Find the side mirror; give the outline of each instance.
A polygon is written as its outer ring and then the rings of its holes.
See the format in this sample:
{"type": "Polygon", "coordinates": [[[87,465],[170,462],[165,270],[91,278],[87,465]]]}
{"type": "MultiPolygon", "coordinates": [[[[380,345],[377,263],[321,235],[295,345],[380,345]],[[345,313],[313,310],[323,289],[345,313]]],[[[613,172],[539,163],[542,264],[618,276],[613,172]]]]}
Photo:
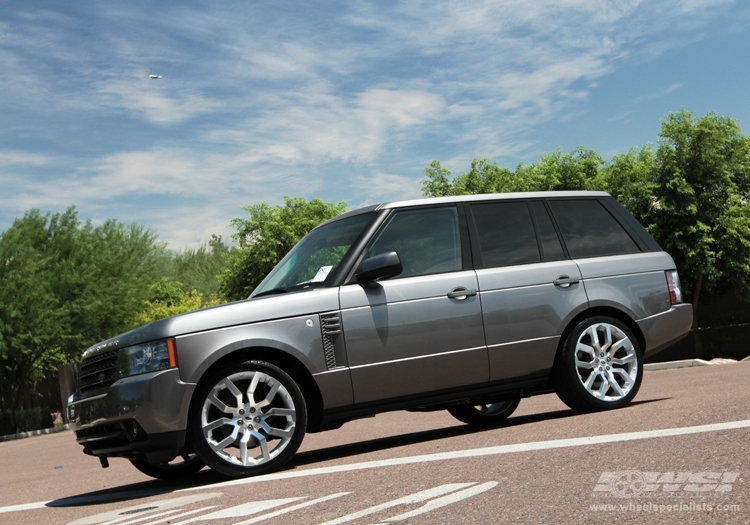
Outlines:
{"type": "Polygon", "coordinates": [[[404,271],[398,255],[396,251],[390,251],[366,259],[361,263],[359,271],[355,275],[356,279],[361,282],[368,282],[373,281],[379,278],[386,278],[398,275],[404,271]]]}

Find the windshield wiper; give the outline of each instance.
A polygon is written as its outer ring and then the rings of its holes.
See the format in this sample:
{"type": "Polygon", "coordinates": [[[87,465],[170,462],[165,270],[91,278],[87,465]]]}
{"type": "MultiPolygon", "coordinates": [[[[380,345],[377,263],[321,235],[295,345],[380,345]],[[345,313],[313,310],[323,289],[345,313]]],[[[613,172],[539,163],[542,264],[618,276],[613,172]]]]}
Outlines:
{"type": "Polygon", "coordinates": [[[289,291],[285,288],[275,288],[261,292],[256,295],[255,295],[251,298],[256,298],[268,295],[287,293],[289,291]]]}

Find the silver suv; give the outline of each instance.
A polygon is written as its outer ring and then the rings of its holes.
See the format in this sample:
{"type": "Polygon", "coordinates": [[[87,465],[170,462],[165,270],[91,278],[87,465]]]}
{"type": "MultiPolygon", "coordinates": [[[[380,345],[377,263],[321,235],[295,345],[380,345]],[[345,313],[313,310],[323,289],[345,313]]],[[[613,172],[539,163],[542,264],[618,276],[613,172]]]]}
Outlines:
{"type": "Polygon", "coordinates": [[[634,399],[643,377],[643,359],[683,337],[691,327],[692,307],[683,301],[674,261],[613,197],[603,192],[543,192],[421,199],[370,206],[338,216],[311,231],[284,258],[246,300],[157,321],[87,349],[79,366],[78,391],[69,399],[68,414],[79,443],[106,466],[110,457],[127,457],[141,472],[164,479],[196,472],[205,465],[230,476],[252,476],[284,465],[298,449],[305,433],[337,428],[349,420],[390,410],[447,410],[463,423],[496,424],[511,415],[522,397],[554,392],[573,410],[588,412],[623,407],[634,399]]]}

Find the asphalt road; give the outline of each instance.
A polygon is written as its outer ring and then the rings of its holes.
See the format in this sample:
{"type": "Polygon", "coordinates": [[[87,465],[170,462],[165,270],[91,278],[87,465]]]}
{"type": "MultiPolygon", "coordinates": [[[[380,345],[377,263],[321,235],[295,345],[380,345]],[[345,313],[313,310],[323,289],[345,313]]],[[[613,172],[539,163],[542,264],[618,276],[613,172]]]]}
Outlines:
{"type": "Polygon", "coordinates": [[[307,436],[292,465],[283,472],[233,482],[206,470],[180,483],[151,480],[123,460],[112,460],[109,469],[102,469],[97,459],[82,455],[71,431],[0,443],[0,524],[108,524],[205,523],[218,525],[261,522],[272,524],[479,523],[717,523],[750,524],[750,361],[731,365],[648,371],[634,403],[624,410],[584,415],[569,410],[553,395],[524,399],[515,414],[502,426],[481,430],[456,422],[447,412],[421,413],[395,412],[349,423],[339,430],[307,436]]]}

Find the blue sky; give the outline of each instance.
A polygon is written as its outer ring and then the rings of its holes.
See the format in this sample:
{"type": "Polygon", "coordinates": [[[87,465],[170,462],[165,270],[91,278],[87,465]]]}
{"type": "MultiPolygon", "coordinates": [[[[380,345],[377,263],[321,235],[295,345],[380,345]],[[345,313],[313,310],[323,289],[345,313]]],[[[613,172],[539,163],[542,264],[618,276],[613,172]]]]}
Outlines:
{"type": "Polygon", "coordinates": [[[31,207],[56,213],[76,204],[80,217],[99,223],[108,217],[149,226],[174,249],[200,245],[213,233],[231,236],[230,219],[247,215],[241,208],[264,200],[279,205],[285,195],[347,202],[351,208],[382,201],[420,196],[424,167],[436,158],[456,174],[467,170],[473,157],[488,157],[508,168],[537,160],[541,153],[584,145],[607,157],[657,140],[661,117],[683,107],[701,116],[711,110],[737,118],[746,134],[750,128],[750,2],[725,0],[519,0],[477,1],[354,2],[0,2],[0,232],[31,207]]]}

